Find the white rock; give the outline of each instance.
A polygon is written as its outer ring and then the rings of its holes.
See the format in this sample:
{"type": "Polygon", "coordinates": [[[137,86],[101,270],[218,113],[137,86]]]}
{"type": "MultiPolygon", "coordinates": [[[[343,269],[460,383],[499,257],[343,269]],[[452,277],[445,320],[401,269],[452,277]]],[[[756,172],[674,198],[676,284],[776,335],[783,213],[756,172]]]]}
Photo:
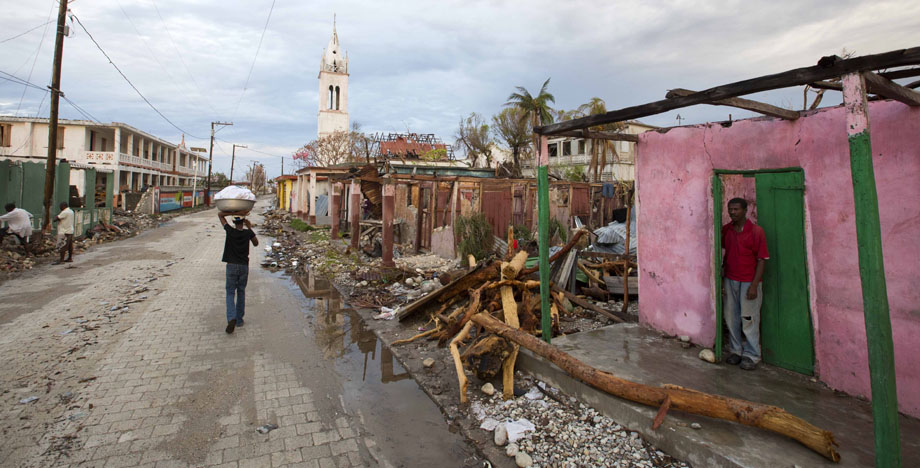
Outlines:
{"type": "Polygon", "coordinates": [[[432,367],[435,363],[435,360],[432,358],[427,358],[423,360],[423,366],[427,368],[428,368],[432,367]]]}
{"type": "Polygon", "coordinates": [[[688,343],[690,342],[690,337],[687,335],[680,335],[679,338],[681,342],[688,343]]]}
{"type": "Polygon", "coordinates": [[[481,387],[481,391],[485,394],[491,396],[495,393],[495,389],[492,383],[487,382],[481,387]]]}
{"type": "Polygon", "coordinates": [[[494,440],[495,444],[499,446],[503,446],[508,443],[508,435],[507,430],[504,423],[497,425],[494,431],[494,440]]]}
{"type": "Polygon", "coordinates": [[[518,467],[523,468],[528,468],[533,465],[533,461],[530,455],[524,452],[519,451],[515,456],[515,462],[518,467]]]}
{"type": "Polygon", "coordinates": [[[699,423],[693,422],[695,423],[691,423],[690,427],[694,429],[701,429],[702,427],[699,423]]]}
{"type": "Polygon", "coordinates": [[[506,448],[505,452],[507,456],[512,457],[516,456],[519,452],[519,447],[515,444],[509,444],[506,448]]]}
{"type": "Polygon", "coordinates": [[[405,284],[409,286],[413,286],[414,284],[414,279],[412,278],[408,278],[405,280],[405,284]]]}
{"type": "Polygon", "coordinates": [[[699,356],[700,359],[711,363],[716,363],[716,358],[714,352],[710,349],[707,348],[700,351],[699,356]]]}

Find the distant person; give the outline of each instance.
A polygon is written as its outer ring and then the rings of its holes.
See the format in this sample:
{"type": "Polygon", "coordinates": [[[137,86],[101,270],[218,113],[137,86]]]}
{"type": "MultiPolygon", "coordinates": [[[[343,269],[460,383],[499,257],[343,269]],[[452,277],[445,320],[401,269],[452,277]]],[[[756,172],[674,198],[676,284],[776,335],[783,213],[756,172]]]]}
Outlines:
{"type": "Polygon", "coordinates": [[[0,241],[9,234],[15,236],[23,247],[27,256],[32,256],[30,240],[32,232],[32,226],[31,222],[33,215],[24,209],[16,208],[15,203],[8,203],[4,206],[6,213],[0,217],[0,221],[4,221],[8,224],[0,229],[0,241]]]}
{"type": "Polygon", "coordinates": [[[258,246],[258,240],[250,222],[246,218],[234,217],[232,227],[225,218],[232,213],[220,211],[218,215],[226,234],[222,260],[226,265],[226,316],[227,320],[226,333],[232,334],[235,328],[244,325],[245,303],[245,289],[247,285],[249,268],[249,245],[258,246]]]}
{"type": "MultiPolygon", "coordinates": [[[[52,264],[57,265],[63,263],[72,263],[74,250],[74,222],[75,218],[74,213],[67,202],[61,202],[59,206],[61,211],[55,218],[53,222],[58,223],[58,244],[60,247],[60,259],[52,264]]],[[[50,225],[46,228],[50,231],[50,225]]]]}
{"type": "Polygon", "coordinates": [[[740,364],[741,369],[754,370],[761,359],[760,330],[760,313],[762,301],[762,279],[766,261],[769,257],[764,229],[747,219],[747,201],[742,198],[733,198],[728,203],[728,211],[731,222],[722,227],[722,245],[724,249],[723,265],[724,285],[724,315],[730,338],[729,346],[730,354],[725,362],[731,365],[740,364]]]}

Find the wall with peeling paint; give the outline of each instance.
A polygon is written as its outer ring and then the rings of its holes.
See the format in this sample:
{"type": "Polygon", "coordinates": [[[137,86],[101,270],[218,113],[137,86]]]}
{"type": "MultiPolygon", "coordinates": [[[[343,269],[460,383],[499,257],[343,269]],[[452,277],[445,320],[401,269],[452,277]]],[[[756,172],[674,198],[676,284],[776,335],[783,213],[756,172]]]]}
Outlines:
{"type": "MultiPolygon", "coordinates": [[[[640,322],[673,334],[690,335],[695,343],[712,347],[715,335],[715,288],[713,276],[713,208],[711,180],[713,169],[742,170],[801,167],[805,174],[806,242],[816,353],[816,374],[830,387],[866,397],[870,391],[866,341],[858,263],[852,187],[844,109],[837,107],[814,112],[793,122],[769,118],[735,121],[729,128],[717,123],[640,134],[637,161],[637,182],[643,208],[639,213],[640,322]]],[[[870,102],[870,127],[878,193],[885,267],[893,334],[900,411],[920,418],[920,359],[915,359],[920,340],[920,201],[920,109],[889,101],[870,102]]]]}

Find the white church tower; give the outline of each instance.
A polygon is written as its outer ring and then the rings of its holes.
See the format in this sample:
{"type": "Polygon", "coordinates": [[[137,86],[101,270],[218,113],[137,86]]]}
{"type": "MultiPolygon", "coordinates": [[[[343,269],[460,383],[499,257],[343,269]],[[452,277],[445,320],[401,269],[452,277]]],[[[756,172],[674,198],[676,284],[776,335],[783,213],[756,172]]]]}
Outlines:
{"type": "Polygon", "coordinates": [[[339,131],[347,132],[349,128],[349,117],[347,108],[348,98],[348,59],[346,54],[341,50],[334,22],[332,35],[322,56],[319,77],[319,108],[317,133],[320,138],[339,131]]]}

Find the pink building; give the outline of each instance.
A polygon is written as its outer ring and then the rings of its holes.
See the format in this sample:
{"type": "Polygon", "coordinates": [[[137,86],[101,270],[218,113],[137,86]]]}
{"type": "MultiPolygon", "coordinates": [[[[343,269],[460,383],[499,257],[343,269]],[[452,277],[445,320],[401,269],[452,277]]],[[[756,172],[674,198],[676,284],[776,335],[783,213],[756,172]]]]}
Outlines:
{"type": "MultiPolygon", "coordinates": [[[[860,276],[846,115],[843,105],[807,113],[795,120],[765,118],[664,129],[639,135],[636,178],[642,207],[639,211],[640,322],[672,334],[689,335],[696,344],[713,347],[721,330],[716,313],[720,295],[716,257],[717,225],[727,200],[738,195],[754,203],[757,220],[767,231],[771,254],[765,284],[762,336],[765,362],[807,374],[813,373],[830,387],[869,398],[870,381],[860,276]]],[[[868,108],[893,341],[899,411],[920,418],[920,287],[920,124],[920,108],[893,101],[872,101],[868,108]]]]}

